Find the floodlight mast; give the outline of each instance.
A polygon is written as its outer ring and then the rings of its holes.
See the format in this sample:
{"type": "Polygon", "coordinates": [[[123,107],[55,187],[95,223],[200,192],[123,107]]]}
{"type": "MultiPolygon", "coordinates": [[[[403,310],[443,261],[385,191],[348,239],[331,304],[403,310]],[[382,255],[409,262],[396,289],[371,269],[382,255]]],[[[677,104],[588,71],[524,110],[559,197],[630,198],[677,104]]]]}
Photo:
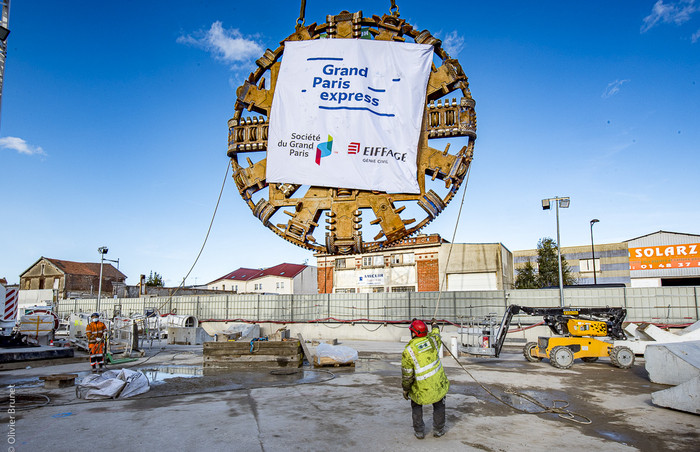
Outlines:
{"type": "Polygon", "coordinates": [[[600,221],[597,219],[592,219],[590,222],[591,239],[591,243],[592,259],[593,267],[594,285],[597,285],[596,271],[595,266],[595,253],[594,249],[593,230],[593,225],[600,221]]]}
{"type": "Polygon", "coordinates": [[[98,294],[96,306],[96,312],[100,313],[99,312],[100,308],[101,290],[102,285],[103,269],[104,255],[107,254],[108,250],[107,246],[103,246],[98,248],[98,252],[99,252],[101,256],[100,269],[100,273],[98,287],[98,294]]]}
{"type": "Polygon", "coordinates": [[[9,28],[9,20],[10,0],[0,0],[0,109],[2,102],[2,96],[5,67],[5,63],[7,55],[7,39],[10,32],[9,28]]]}
{"type": "Polygon", "coordinates": [[[542,206],[543,210],[550,210],[550,204],[553,200],[555,202],[557,233],[557,243],[558,265],[558,273],[560,297],[560,306],[564,308],[563,279],[562,269],[560,236],[559,215],[559,207],[564,208],[568,208],[570,204],[570,197],[555,197],[542,200],[542,206]]]}

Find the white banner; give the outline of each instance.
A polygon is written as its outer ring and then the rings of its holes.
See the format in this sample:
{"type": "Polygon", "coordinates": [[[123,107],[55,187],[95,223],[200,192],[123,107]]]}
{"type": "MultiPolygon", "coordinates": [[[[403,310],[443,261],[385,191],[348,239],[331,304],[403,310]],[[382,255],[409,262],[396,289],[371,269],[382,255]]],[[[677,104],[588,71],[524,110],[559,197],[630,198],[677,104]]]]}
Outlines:
{"type": "Polygon", "coordinates": [[[321,39],[310,41],[286,42],[280,70],[275,89],[269,125],[266,178],[269,183],[287,183],[384,191],[394,193],[418,193],[417,170],[417,150],[425,103],[426,88],[434,49],[429,45],[353,39],[321,39]]]}
{"type": "Polygon", "coordinates": [[[385,276],[383,270],[377,270],[373,271],[362,271],[358,273],[358,277],[357,286],[381,286],[385,285],[385,276]]]}

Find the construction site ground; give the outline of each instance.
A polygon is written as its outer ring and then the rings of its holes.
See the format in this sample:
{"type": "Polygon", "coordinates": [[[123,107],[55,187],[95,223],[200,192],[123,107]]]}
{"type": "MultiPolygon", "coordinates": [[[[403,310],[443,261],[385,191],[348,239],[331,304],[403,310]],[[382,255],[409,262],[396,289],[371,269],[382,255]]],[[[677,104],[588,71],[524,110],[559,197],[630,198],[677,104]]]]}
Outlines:
{"type": "Polygon", "coordinates": [[[525,361],[519,348],[506,348],[499,358],[460,357],[460,361],[478,381],[497,395],[522,410],[537,411],[541,408],[511,393],[515,391],[531,396],[546,406],[568,404],[567,410],[591,420],[590,424],[575,423],[556,413],[534,414],[521,413],[490,396],[447,354],[442,360],[451,384],[447,399],[447,433],[439,439],[431,436],[432,407],[424,407],[424,417],[428,431],[424,441],[413,436],[410,403],[402,398],[400,379],[401,343],[354,341],[341,344],[358,349],[360,356],[354,367],[309,368],[278,372],[251,370],[202,375],[202,346],[154,346],[138,361],[109,367],[143,369],[152,381],[150,392],[132,398],[100,401],[77,399],[75,388],[45,389],[38,377],[55,374],[79,373],[79,380],[89,372],[87,358],[71,363],[27,363],[26,368],[0,371],[3,404],[0,414],[10,450],[59,452],[93,448],[101,450],[316,451],[343,450],[441,450],[517,451],[521,450],[696,451],[700,442],[700,416],[652,405],[651,393],[667,386],[650,383],[641,358],[628,370],[613,367],[607,358],[591,364],[577,361],[570,370],[556,369],[546,362],[532,363],[525,361]],[[16,413],[8,413],[9,404],[14,396],[16,413]]]}

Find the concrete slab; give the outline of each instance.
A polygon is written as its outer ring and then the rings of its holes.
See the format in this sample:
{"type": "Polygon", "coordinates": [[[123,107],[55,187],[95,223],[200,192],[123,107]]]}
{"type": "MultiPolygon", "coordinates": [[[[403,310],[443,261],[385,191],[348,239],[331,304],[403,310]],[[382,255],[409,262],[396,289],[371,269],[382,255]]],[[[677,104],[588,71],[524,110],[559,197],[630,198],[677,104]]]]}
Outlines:
{"type": "MultiPolygon", "coordinates": [[[[275,375],[268,372],[231,373],[223,375],[168,379],[153,385],[151,391],[133,399],[89,402],[76,399],[73,388],[46,390],[31,384],[40,375],[73,372],[83,378],[89,366],[85,363],[0,373],[0,385],[9,397],[8,384],[15,384],[15,450],[62,452],[75,450],[77,444],[92,444],[97,437],[101,448],[108,450],[162,450],[321,451],[354,449],[371,450],[507,451],[558,450],[562,448],[615,451],[660,450],[694,450],[700,440],[696,415],[680,411],[671,411],[651,405],[650,392],[666,388],[649,382],[643,365],[638,364],[627,370],[612,367],[606,358],[590,365],[577,361],[570,370],[555,369],[546,362],[528,363],[517,350],[511,353],[506,350],[499,358],[463,358],[459,360],[478,380],[499,396],[525,411],[535,407],[509,393],[517,389],[551,407],[555,400],[567,400],[571,410],[593,420],[589,425],[576,424],[552,414],[523,414],[493,399],[448,356],[442,361],[452,385],[447,397],[447,434],[441,438],[415,439],[412,432],[410,404],[400,396],[400,352],[406,344],[353,342],[360,355],[356,368],[330,371],[303,368],[300,375],[275,375]]],[[[147,350],[147,356],[130,365],[132,369],[171,365],[188,366],[202,365],[202,346],[169,346],[147,350]]],[[[0,409],[0,422],[7,424],[9,413],[0,409]]],[[[424,408],[426,424],[430,425],[431,407],[424,408]]]]}
{"type": "MultiPolygon", "coordinates": [[[[700,333],[700,321],[698,321],[682,330],[681,334],[686,335],[686,334],[695,333],[695,334],[700,333]]],[[[700,336],[693,336],[699,338],[700,338],[700,336]]]]}
{"type": "Polygon", "coordinates": [[[655,392],[651,394],[652,401],[655,405],[684,411],[696,414],[700,414],[700,375],[677,386],[664,390],[655,392]]]}
{"type": "Polygon", "coordinates": [[[20,361],[26,361],[61,358],[69,358],[74,356],[74,351],[72,348],[68,348],[47,346],[39,346],[37,347],[26,347],[4,348],[0,348],[0,363],[10,363],[20,361]]]}
{"type": "Polygon", "coordinates": [[[671,385],[677,385],[683,383],[700,375],[700,341],[683,342],[660,344],[652,344],[647,347],[645,353],[645,367],[649,375],[650,380],[655,383],[671,385]]]}
{"type": "Polygon", "coordinates": [[[653,340],[657,342],[676,342],[685,340],[684,338],[669,331],[664,330],[652,324],[642,324],[638,326],[637,331],[640,331],[653,340]]]}
{"type": "Polygon", "coordinates": [[[618,340],[614,341],[614,346],[624,346],[628,347],[637,355],[643,355],[648,345],[659,343],[669,343],[693,341],[700,340],[700,321],[677,332],[666,331],[651,324],[639,324],[631,323],[626,325],[624,329],[630,339],[626,340],[618,340]]]}

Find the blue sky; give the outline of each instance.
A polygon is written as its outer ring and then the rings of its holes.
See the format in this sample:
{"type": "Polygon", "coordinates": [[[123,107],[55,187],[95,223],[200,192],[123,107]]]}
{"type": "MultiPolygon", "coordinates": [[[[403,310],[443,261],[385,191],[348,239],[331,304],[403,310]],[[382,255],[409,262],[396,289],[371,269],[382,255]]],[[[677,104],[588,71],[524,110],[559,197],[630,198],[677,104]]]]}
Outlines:
{"type": "MultiPolygon", "coordinates": [[[[168,285],[178,285],[191,266],[204,239],[227,166],[227,121],[233,114],[235,92],[265,48],[272,48],[293,31],[299,12],[299,2],[273,2],[269,8],[253,2],[130,1],[118,2],[13,1],[0,123],[0,188],[2,211],[0,234],[0,275],[12,282],[41,256],[79,261],[99,261],[97,247],[107,245],[131,284],[152,270],[163,274],[168,285]]],[[[560,212],[562,246],[590,244],[589,220],[599,218],[594,231],[596,243],[617,242],[659,230],[700,234],[698,173],[700,133],[700,1],[614,1],[567,2],[475,1],[427,6],[426,2],[397,0],[402,19],[441,38],[450,54],[460,60],[477,103],[478,139],[456,242],[501,242],[511,250],[534,248],[540,237],[557,235],[554,211],[541,211],[541,198],[571,196],[571,207],[560,212]]],[[[266,267],[286,262],[315,264],[314,255],[279,238],[257,221],[241,199],[229,175],[207,245],[187,284],[205,283],[239,267],[266,267]]],[[[390,1],[307,1],[306,23],[323,23],[327,14],[362,10],[365,15],[389,13],[390,1]]],[[[462,193],[424,232],[452,236],[462,193]]]]}

